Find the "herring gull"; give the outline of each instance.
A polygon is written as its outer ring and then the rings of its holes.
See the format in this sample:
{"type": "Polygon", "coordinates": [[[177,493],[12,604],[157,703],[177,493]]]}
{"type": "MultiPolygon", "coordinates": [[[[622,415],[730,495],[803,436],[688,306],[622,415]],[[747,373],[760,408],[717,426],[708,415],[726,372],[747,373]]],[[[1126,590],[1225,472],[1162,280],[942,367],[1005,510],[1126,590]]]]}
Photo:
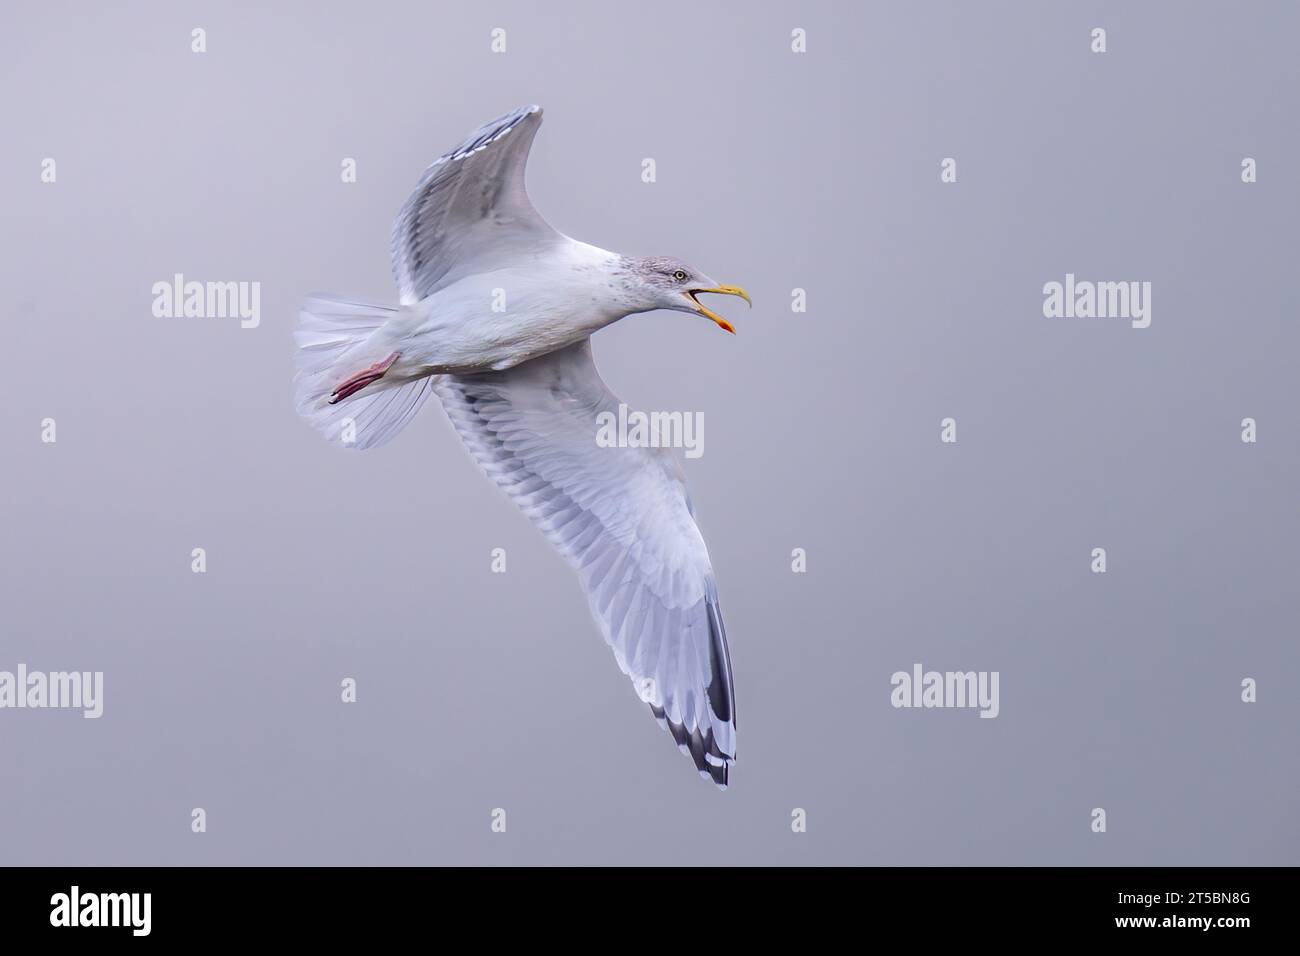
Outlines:
{"type": "Polygon", "coordinates": [[[525,191],[525,166],[543,111],[530,105],[490,121],[429,167],[396,217],[390,250],[400,300],[396,309],[324,295],[310,295],[299,314],[296,390],[298,411],[329,439],[362,450],[391,440],[434,392],[473,457],[577,570],[599,628],[637,693],[704,777],[725,788],[736,753],[736,711],[730,659],[714,576],[676,455],[661,447],[603,447],[595,440],[598,415],[617,411],[620,402],[605,385],[593,364],[590,335],[627,315],[664,308],[704,316],[731,333],[731,324],[698,301],[703,292],[749,297],[740,287],[719,284],[676,258],[623,256],[561,235],[536,212],[525,191]]]}

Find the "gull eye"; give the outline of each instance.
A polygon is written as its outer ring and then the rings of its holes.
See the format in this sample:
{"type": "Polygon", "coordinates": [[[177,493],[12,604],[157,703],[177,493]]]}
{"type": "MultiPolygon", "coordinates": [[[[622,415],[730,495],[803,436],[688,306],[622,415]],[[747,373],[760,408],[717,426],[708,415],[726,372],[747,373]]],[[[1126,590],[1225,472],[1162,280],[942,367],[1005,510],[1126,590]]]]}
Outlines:
{"type": "Polygon", "coordinates": [[[687,273],[680,269],[675,271],[672,275],[675,280],[680,281],[685,281],[687,278],[687,273]]]}

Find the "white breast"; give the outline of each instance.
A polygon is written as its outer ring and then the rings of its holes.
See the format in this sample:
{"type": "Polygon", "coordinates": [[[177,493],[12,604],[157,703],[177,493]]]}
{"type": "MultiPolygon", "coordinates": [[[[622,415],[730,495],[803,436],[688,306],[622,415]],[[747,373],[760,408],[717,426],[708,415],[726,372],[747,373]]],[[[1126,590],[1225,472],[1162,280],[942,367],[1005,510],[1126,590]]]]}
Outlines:
{"type": "Polygon", "coordinates": [[[618,255],[584,243],[570,240],[549,249],[547,255],[521,261],[508,268],[468,276],[442,289],[413,306],[404,307],[401,317],[392,323],[393,349],[402,353],[402,366],[463,374],[507,367],[574,343],[625,314],[613,278],[618,255]]]}

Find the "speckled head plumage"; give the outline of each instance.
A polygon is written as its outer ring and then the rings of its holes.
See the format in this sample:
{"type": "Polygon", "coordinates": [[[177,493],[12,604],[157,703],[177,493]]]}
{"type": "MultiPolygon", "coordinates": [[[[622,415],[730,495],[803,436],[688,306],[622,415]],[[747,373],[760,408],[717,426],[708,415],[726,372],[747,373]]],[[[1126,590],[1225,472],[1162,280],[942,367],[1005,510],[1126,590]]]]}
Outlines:
{"type": "Polygon", "coordinates": [[[629,302],[635,306],[634,311],[648,311],[656,309],[665,309],[706,316],[724,330],[734,334],[735,330],[731,323],[700,303],[697,296],[703,293],[709,293],[739,296],[752,305],[752,301],[746,291],[738,286],[722,285],[676,257],[651,256],[647,257],[621,257],[618,274],[629,302]]]}

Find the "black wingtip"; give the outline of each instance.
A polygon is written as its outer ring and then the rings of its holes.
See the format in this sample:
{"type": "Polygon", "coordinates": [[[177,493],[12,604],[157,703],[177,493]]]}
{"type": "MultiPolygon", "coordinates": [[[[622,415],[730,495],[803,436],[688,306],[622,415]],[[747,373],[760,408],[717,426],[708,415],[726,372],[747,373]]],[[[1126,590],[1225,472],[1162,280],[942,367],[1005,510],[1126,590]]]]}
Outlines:
{"type": "Polygon", "coordinates": [[[729,783],[729,769],[736,755],[723,753],[716,743],[712,728],[702,734],[698,728],[688,731],[684,725],[668,720],[664,710],[652,704],[650,708],[654,717],[670,734],[680,750],[691,758],[703,778],[710,779],[721,789],[726,789],[729,783]]]}

